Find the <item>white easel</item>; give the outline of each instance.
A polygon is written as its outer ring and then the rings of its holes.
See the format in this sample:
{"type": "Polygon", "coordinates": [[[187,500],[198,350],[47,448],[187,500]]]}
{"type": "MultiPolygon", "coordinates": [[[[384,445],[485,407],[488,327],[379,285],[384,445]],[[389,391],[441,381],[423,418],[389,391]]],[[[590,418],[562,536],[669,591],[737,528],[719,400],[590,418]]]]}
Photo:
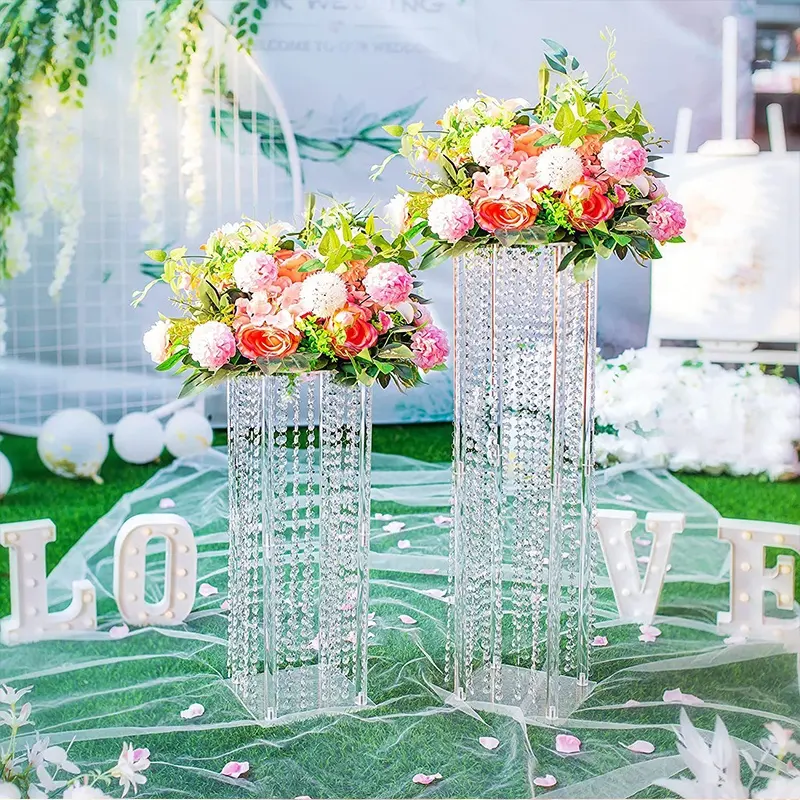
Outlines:
{"type": "MultiPolygon", "coordinates": [[[[679,292],[667,273],[672,265],[658,262],[653,267],[652,309],[647,346],[663,347],[691,358],[700,355],[708,360],[727,363],[800,364],[800,300],[798,304],[796,325],[790,322],[777,333],[767,325],[750,325],[746,339],[738,334],[736,315],[719,314],[710,325],[707,318],[699,327],[677,313],[681,302],[679,292]],[[664,345],[664,341],[687,341],[687,346],[664,345]],[[787,346],[791,349],[761,348],[765,344],[787,346]]],[[[678,177],[681,172],[688,174],[719,165],[730,169],[731,161],[738,159],[742,174],[751,172],[755,162],[790,181],[796,180],[795,195],[800,181],[792,177],[800,165],[800,153],[788,153],[781,106],[775,103],[768,108],[767,117],[771,151],[759,155],[759,146],[751,139],[737,139],[738,20],[730,16],[723,20],[722,98],[721,139],[704,142],[695,154],[688,154],[692,112],[688,107],[679,109],[674,140],[673,167],[665,170],[678,177]]],[[[785,316],[794,317],[793,299],[798,290],[792,277],[800,275],[800,253],[791,241],[787,248],[788,258],[783,258],[790,300],[787,308],[779,312],[785,316]]],[[[681,263],[681,248],[690,245],[667,245],[664,262],[681,263]]],[[[796,231],[797,217],[785,221],[788,232],[796,231]]],[[[761,307],[752,316],[768,319],[767,309],[761,307]]],[[[692,293],[692,285],[680,289],[692,293]]]]}

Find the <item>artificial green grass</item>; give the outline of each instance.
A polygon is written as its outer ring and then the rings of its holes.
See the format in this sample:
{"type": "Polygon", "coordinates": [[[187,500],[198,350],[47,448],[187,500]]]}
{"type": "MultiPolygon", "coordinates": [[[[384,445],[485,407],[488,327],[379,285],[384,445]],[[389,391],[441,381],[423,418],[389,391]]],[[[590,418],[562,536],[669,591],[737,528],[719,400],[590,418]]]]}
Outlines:
{"type": "MultiPolygon", "coordinates": [[[[0,443],[0,449],[11,461],[15,476],[11,492],[0,504],[0,524],[51,517],[57,526],[57,540],[47,547],[47,567],[49,572],[94,522],[108,511],[126,493],[140,486],[158,470],[173,460],[165,451],[160,463],[144,466],[125,464],[112,450],[102,469],[104,484],[96,485],[89,481],[74,481],[55,476],[44,467],[37,455],[35,440],[7,435],[0,443]]],[[[755,477],[742,477],[677,474],[678,478],[705,499],[725,517],[793,523],[800,523],[800,481],[774,483],[755,477]]],[[[429,424],[376,426],[373,435],[373,449],[377,452],[397,454],[432,462],[450,461],[452,426],[447,423],[429,424]]],[[[7,584],[7,551],[0,547],[0,588],[7,584]]],[[[0,592],[0,616],[8,613],[9,593],[4,590],[0,592]]],[[[214,444],[225,444],[225,432],[217,432],[214,444]]],[[[796,577],[800,596],[800,569],[796,577]]]]}

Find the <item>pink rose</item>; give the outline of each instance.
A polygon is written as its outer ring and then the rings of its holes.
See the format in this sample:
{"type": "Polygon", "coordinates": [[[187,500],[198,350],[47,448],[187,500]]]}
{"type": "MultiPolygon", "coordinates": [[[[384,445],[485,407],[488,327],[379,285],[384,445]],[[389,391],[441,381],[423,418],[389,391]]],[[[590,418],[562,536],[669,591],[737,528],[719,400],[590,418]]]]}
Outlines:
{"type": "Polygon", "coordinates": [[[649,186],[649,191],[648,196],[656,202],[668,196],[668,192],[663,181],[657,178],[648,176],[649,186]]]}
{"type": "Polygon", "coordinates": [[[393,322],[390,316],[384,311],[379,311],[377,315],[375,321],[379,327],[381,333],[385,333],[393,327],[393,322]]]}
{"type": "Polygon", "coordinates": [[[686,219],[681,205],[666,196],[649,207],[647,219],[650,226],[650,234],[658,241],[663,243],[681,234],[686,227],[686,219]]]}
{"type": "Polygon", "coordinates": [[[413,288],[413,279],[406,269],[401,265],[393,262],[379,264],[367,270],[362,282],[365,290],[374,301],[384,306],[388,305],[392,306],[407,300],[413,288]]]}
{"type": "Polygon", "coordinates": [[[620,206],[624,204],[629,200],[630,196],[628,192],[624,187],[620,185],[616,185],[614,188],[614,198],[613,198],[615,206],[620,206]]]}
{"type": "Polygon", "coordinates": [[[325,329],[334,335],[332,346],[337,355],[342,358],[349,358],[361,352],[374,346],[378,338],[378,331],[369,320],[369,313],[364,309],[358,306],[351,305],[334,313],[325,323],[325,329]]]}
{"type": "Polygon", "coordinates": [[[301,339],[300,334],[296,331],[270,326],[258,327],[251,324],[246,324],[237,331],[237,340],[239,349],[243,356],[252,361],[260,359],[278,359],[293,354],[296,350],[301,339]]]}
{"type": "Polygon", "coordinates": [[[424,370],[429,370],[443,363],[449,353],[449,344],[445,331],[433,325],[426,325],[413,333],[411,339],[411,348],[414,353],[413,361],[416,366],[424,370]]]}
{"type": "Polygon", "coordinates": [[[610,176],[619,180],[631,179],[641,174],[647,163],[647,151],[639,142],[630,137],[617,137],[604,143],[598,154],[599,162],[610,176]]]}
{"type": "Polygon", "coordinates": [[[570,220],[577,230],[589,230],[612,216],[615,209],[614,203],[604,194],[604,186],[599,182],[590,178],[584,178],[570,188],[564,198],[571,207],[569,212],[570,220]]]}
{"type": "Polygon", "coordinates": [[[476,203],[475,210],[477,222],[481,228],[491,233],[498,231],[518,231],[529,227],[535,223],[540,208],[532,201],[522,202],[505,198],[495,199],[488,197],[480,200],[476,203]]]}

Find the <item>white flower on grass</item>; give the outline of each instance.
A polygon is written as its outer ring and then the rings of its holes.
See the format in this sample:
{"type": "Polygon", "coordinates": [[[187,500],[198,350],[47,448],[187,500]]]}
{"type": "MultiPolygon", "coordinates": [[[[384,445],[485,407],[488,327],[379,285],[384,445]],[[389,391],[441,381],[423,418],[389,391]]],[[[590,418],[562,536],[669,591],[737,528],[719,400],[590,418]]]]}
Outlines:
{"type": "Polygon", "coordinates": [[[159,320],[143,335],[143,344],[144,348],[151,358],[154,363],[160,364],[168,357],[170,344],[169,331],[171,324],[170,320],[159,320]]]}
{"type": "Polygon", "coordinates": [[[19,690],[16,690],[9,686],[4,684],[0,689],[0,704],[12,705],[17,703],[21,698],[31,691],[33,687],[29,686],[19,690]]]}
{"type": "Polygon", "coordinates": [[[740,767],[740,754],[721,719],[717,717],[710,748],[685,711],[681,709],[677,748],[687,767],[693,773],[694,779],[672,779],[655,781],[656,784],[673,792],[684,798],[724,798],[728,800],[742,800],[749,797],[749,791],[742,785],[740,767]]]}
{"type": "Polygon", "coordinates": [[[384,220],[390,227],[394,235],[396,236],[405,231],[408,221],[408,210],[409,196],[402,192],[395,195],[387,204],[384,211],[384,220]]]}
{"type": "Polygon", "coordinates": [[[151,752],[146,748],[134,748],[133,743],[124,743],[117,763],[110,772],[111,776],[119,779],[120,786],[124,789],[121,797],[125,797],[131,788],[137,793],[139,785],[144,785],[147,781],[146,775],[140,774],[150,766],[149,756],[151,752]]]}
{"type": "Polygon", "coordinates": [[[565,191],[583,176],[583,163],[577,152],[569,147],[559,146],[554,146],[541,153],[536,164],[536,177],[543,183],[558,191],[565,191]]]}
{"type": "Polygon", "coordinates": [[[347,288],[345,282],[337,274],[322,271],[312,274],[303,282],[300,292],[300,301],[305,306],[316,316],[326,318],[331,316],[345,305],[347,301],[347,288]]]}

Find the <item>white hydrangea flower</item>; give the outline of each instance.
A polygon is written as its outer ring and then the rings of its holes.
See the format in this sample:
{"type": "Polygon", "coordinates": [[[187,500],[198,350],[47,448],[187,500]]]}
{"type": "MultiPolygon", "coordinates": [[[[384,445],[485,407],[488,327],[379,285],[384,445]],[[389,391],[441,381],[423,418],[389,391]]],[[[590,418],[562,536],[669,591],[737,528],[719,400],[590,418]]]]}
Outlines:
{"type": "Polygon", "coordinates": [[[583,176],[583,163],[577,152],[571,148],[562,146],[555,146],[545,150],[538,158],[536,166],[536,176],[543,183],[558,191],[565,191],[583,176]]]}
{"type": "Polygon", "coordinates": [[[331,272],[322,271],[310,275],[303,283],[300,292],[300,302],[317,316],[325,318],[331,316],[345,305],[347,301],[347,287],[342,278],[331,272]]]}

